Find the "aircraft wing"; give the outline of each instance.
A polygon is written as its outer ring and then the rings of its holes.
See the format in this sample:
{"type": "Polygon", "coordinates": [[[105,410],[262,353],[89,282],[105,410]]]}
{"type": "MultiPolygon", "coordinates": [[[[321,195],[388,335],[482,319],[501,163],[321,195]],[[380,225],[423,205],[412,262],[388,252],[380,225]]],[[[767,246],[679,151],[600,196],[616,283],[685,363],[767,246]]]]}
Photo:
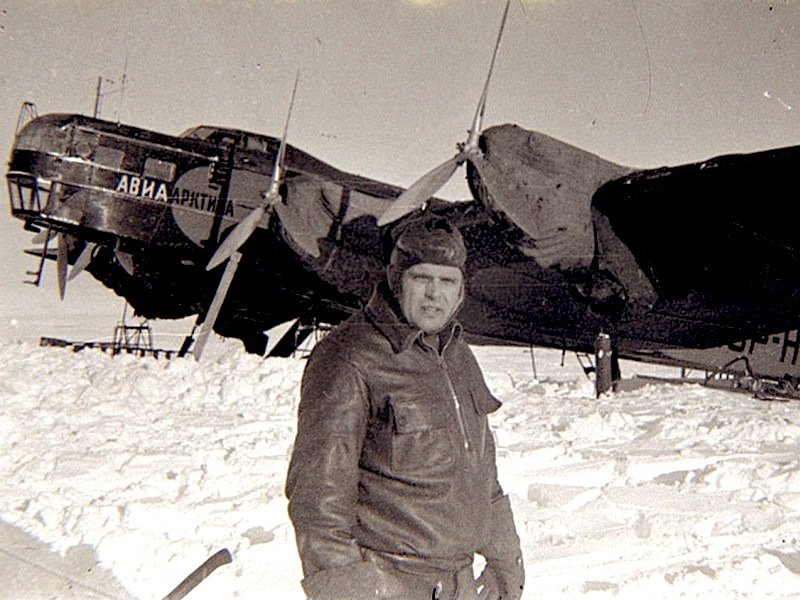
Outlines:
{"type": "Polygon", "coordinates": [[[793,165],[800,156],[800,146],[750,154],[725,156],[690,165],[639,171],[613,163],[554,138],[513,125],[504,125],[487,129],[481,137],[481,168],[470,170],[470,185],[476,198],[506,230],[502,238],[511,250],[472,276],[483,283],[481,295],[499,311],[485,310],[474,315],[497,323],[493,333],[501,338],[520,337],[571,340],[565,347],[586,347],[600,330],[617,338],[620,348],[712,347],[797,327],[800,313],[800,286],[796,277],[800,263],[800,235],[795,226],[798,208],[792,197],[793,165]]]}
{"type": "Polygon", "coordinates": [[[800,156],[800,145],[754,153],[722,156],[694,164],[643,171],[612,181],[599,189],[592,200],[598,240],[598,258],[608,268],[617,273],[625,288],[634,289],[643,278],[652,288],[653,314],[683,331],[679,343],[693,347],[710,346],[794,328],[800,319],[800,231],[796,226],[800,208],[794,196],[795,169],[800,156]],[[636,269],[622,264],[627,253],[635,259],[636,269]]]}

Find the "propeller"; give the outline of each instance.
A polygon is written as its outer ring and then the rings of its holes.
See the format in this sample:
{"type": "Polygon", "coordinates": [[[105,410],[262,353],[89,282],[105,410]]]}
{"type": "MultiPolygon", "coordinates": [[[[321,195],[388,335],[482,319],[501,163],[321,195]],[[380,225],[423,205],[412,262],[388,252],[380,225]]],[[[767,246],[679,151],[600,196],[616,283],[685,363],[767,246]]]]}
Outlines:
{"type": "Polygon", "coordinates": [[[53,238],[56,234],[56,232],[52,230],[48,227],[49,228],[38,231],[34,236],[31,241],[31,243],[36,244],[43,244],[47,242],[53,238]]]}
{"type": "Polygon", "coordinates": [[[70,281],[79,275],[91,263],[94,251],[97,245],[95,242],[87,242],[74,264],[67,277],[67,281],[70,281]]]}
{"type": "MultiPolygon", "coordinates": [[[[66,292],[67,282],[73,279],[88,266],[92,259],[92,255],[96,244],[88,241],[71,270],[69,266],[69,258],[70,246],[80,242],[77,238],[66,233],[57,231],[49,227],[47,229],[39,231],[32,240],[35,243],[43,243],[42,248],[35,251],[43,262],[46,258],[55,258],[56,264],[57,285],[60,298],[63,300],[66,292]],[[56,250],[54,256],[48,252],[50,240],[56,240],[56,250]]],[[[34,282],[38,285],[39,278],[34,282]]],[[[40,264],[39,277],[42,267],[40,264]]]]}
{"type": "Polygon", "coordinates": [[[196,360],[200,359],[202,353],[217,317],[220,311],[227,293],[236,271],[242,255],[239,251],[235,251],[228,259],[225,269],[210,306],[207,312],[193,349],[193,354],[196,360]]]}
{"type": "Polygon", "coordinates": [[[66,236],[66,234],[60,233],[58,237],[56,260],[57,268],[57,281],[60,298],[63,300],[65,296],[67,279],[67,273],[69,265],[68,260],[68,246],[66,236]]]}
{"type": "Polygon", "coordinates": [[[231,232],[217,249],[205,269],[211,270],[227,260],[226,266],[204,319],[193,350],[194,357],[198,361],[220,311],[242,256],[239,250],[252,234],[265,214],[280,200],[280,186],[283,180],[287,133],[299,79],[299,69],[296,75],[279,149],[274,161],[274,167],[269,186],[262,203],[251,211],[231,232]]]}
{"type": "Polygon", "coordinates": [[[299,74],[298,70],[295,80],[289,107],[279,148],[278,154],[275,159],[273,172],[269,187],[264,196],[264,201],[240,222],[217,249],[207,265],[207,270],[211,270],[232,256],[252,234],[263,216],[280,198],[279,188],[283,178],[287,131],[297,89],[299,74]]]}
{"type": "Polygon", "coordinates": [[[481,155],[478,146],[489,86],[503,33],[511,0],[507,0],[503,13],[489,69],[475,114],[465,142],[458,145],[458,151],[453,157],[442,163],[421,177],[400,195],[396,199],[379,218],[377,222],[378,226],[383,226],[393,222],[419,208],[445,184],[450,179],[457,168],[466,160],[470,160],[475,167],[480,171],[480,164],[473,160],[481,155]]]}

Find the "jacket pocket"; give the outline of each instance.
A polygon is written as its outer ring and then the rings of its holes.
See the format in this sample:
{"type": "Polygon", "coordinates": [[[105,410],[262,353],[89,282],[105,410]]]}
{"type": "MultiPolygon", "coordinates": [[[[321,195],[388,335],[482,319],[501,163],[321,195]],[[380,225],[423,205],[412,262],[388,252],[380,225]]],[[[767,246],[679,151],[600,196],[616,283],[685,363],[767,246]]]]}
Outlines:
{"type": "Polygon", "coordinates": [[[455,459],[448,424],[449,415],[445,407],[427,401],[389,399],[390,423],[392,428],[391,453],[391,468],[396,473],[436,472],[453,464],[455,459]]]}

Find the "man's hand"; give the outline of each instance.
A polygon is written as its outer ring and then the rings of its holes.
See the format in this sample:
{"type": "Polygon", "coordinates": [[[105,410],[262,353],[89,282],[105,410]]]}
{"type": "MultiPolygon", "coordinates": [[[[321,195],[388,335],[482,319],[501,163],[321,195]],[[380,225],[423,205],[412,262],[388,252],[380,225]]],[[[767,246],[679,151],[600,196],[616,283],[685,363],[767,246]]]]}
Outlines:
{"type": "Polygon", "coordinates": [[[499,600],[501,597],[499,583],[491,570],[487,565],[479,577],[476,581],[478,588],[478,600],[499,600]]]}
{"type": "Polygon", "coordinates": [[[499,564],[495,562],[488,563],[477,580],[479,600],[520,600],[524,584],[524,572],[521,559],[514,564],[499,564]]]}
{"type": "Polygon", "coordinates": [[[524,565],[520,548],[520,542],[514,523],[508,496],[501,496],[493,501],[490,514],[491,522],[491,538],[478,552],[486,558],[486,567],[477,581],[480,590],[479,595],[480,600],[517,600],[521,598],[525,580],[524,565]]]}

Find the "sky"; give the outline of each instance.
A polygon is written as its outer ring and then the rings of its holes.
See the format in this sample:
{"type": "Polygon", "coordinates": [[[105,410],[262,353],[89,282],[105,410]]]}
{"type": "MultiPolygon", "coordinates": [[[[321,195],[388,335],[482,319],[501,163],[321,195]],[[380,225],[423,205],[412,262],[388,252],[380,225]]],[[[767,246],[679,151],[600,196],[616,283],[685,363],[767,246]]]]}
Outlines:
{"type": "MultiPolygon", "coordinates": [[[[404,186],[452,154],[456,143],[465,138],[485,77],[503,6],[502,0],[266,0],[259,2],[188,1],[0,0],[0,155],[9,156],[21,103],[32,100],[40,112],[93,112],[98,80],[102,77],[100,117],[175,135],[197,124],[215,124],[280,136],[296,71],[301,74],[289,131],[289,142],[342,169],[404,186]]],[[[489,95],[484,127],[510,122],[557,137],[618,163],[641,168],[681,164],[715,156],[797,144],[800,137],[800,2],[781,0],[513,0],[489,95]]],[[[0,255],[4,263],[0,283],[0,336],[16,335],[24,311],[53,311],[62,326],[87,307],[119,318],[123,302],[87,279],[70,286],[67,301],[57,305],[52,264],[42,291],[21,284],[25,270],[36,267],[35,259],[21,254],[31,238],[9,214],[7,191],[2,187],[6,209],[0,217],[0,255]]],[[[440,194],[455,199],[469,196],[463,177],[456,177],[440,194]]]]}

